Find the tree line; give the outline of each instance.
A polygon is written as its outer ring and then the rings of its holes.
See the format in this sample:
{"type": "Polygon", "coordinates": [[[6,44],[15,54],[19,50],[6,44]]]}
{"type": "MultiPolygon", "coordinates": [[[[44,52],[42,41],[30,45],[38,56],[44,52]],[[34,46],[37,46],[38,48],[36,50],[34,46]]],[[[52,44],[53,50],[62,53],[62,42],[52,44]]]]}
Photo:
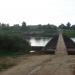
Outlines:
{"type": "Polygon", "coordinates": [[[54,24],[50,24],[40,25],[42,24],[36,25],[27,25],[26,22],[23,21],[21,25],[17,24],[14,24],[12,27],[11,25],[2,23],[2,25],[0,22],[0,31],[5,31],[11,33],[9,32],[13,33],[16,32],[14,33],[18,33],[18,32],[25,35],[26,36],[40,36],[38,37],[43,36],[52,36],[57,30],[57,26],[53,25],[54,24]]]}
{"type": "Polygon", "coordinates": [[[69,22],[65,25],[63,24],[59,25],[59,28],[62,29],[70,30],[74,30],[75,28],[75,24],[73,25],[72,26],[70,22],[69,22]]]}

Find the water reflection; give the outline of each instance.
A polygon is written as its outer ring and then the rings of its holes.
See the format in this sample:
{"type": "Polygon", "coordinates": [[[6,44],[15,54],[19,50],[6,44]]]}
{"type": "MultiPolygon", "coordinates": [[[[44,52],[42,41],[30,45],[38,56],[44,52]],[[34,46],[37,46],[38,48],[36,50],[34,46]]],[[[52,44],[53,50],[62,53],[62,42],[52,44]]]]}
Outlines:
{"type": "Polygon", "coordinates": [[[48,41],[52,39],[48,37],[40,37],[42,38],[36,37],[38,38],[33,37],[27,40],[30,42],[31,46],[45,46],[48,42],[48,41]]]}
{"type": "Polygon", "coordinates": [[[71,38],[74,42],[75,42],[75,38],[71,38]]]}
{"type": "MultiPolygon", "coordinates": [[[[26,39],[30,42],[31,46],[44,46],[49,42],[47,41],[51,40],[51,37],[30,37],[32,38],[28,38],[26,39]]],[[[75,42],[75,38],[71,38],[74,42],[75,42]]]]}

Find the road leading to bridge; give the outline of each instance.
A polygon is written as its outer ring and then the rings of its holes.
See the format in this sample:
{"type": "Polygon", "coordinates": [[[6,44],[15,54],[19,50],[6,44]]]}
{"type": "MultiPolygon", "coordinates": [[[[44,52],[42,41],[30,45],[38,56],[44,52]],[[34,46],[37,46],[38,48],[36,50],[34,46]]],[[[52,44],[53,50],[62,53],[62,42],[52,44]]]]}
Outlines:
{"type": "Polygon", "coordinates": [[[61,54],[59,55],[67,55],[67,52],[65,44],[63,38],[62,33],[59,33],[59,36],[57,46],[55,54],[57,55],[61,54]]]}

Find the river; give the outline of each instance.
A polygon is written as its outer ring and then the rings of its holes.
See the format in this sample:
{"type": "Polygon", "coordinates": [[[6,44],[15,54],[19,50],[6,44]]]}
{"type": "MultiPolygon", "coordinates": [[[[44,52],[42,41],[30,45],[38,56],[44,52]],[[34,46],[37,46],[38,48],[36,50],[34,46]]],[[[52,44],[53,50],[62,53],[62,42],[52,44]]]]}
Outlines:
{"type": "Polygon", "coordinates": [[[75,42],[75,38],[71,38],[74,42],[75,42]]]}
{"type": "MultiPolygon", "coordinates": [[[[34,37],[29,38],[31,39],[26,39],[30,42],[31,46],[44,46],[49,42],[47,41],[51,40],[51,37],[36,37],[38,38],[34,37]]],[[[71,38],[74,42],[75,42],[75,38],[71,38]]]]}
{"type": "Polygon", "coordinates": [[[51,36],[50,38],[48,37],[39,37],[41,38],[37,37],[38,38],[33,37],[27,40],[30,42],[31,46],[44,46],[49,42],[47,41],[51,40],[51,36]]]}

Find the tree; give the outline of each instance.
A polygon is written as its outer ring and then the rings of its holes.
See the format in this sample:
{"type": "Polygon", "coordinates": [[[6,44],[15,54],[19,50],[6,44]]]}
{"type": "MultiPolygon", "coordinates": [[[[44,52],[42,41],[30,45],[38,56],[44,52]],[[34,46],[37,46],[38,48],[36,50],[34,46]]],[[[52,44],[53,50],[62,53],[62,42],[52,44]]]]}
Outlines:
{"type": "Polygon", "coordinates": [[[22,23],[22,27],[26,27],[26,22],[23,21],[22,23]]]}
{"type": "Polygon", "coordinates": [[[6,28],[6,24],[2,23],[2,28],[6,28]]]}
{"type": "Polygon", "coordinates": [[[62,24],[60,25],[59,26],[60,29],[65,29],[67,27],[63,24],[62,24]]]}
{"type": "Polygon", "coordinates": [[[22,24],[22,30],[26,30],[27,29],[26,24],[27,23],[23,21],[22,24]]]}
{"type": "Polygon", "coordinates": [[[73,25],[72,24],[71,29],[75,29],[75,25],[73,25]]]}
{"type": "Polygon", "coordinates": [[[69,22],[65,25],[67,25],[67,29],[70,29],[71,25],[71,23],[69,22]]]}
{"type": "Polygon", "coordinates": [[[18,52],[20,51],[21,52],[29,52],[29,51],[31,47],[29,42],[25,40],[25,38],[19,33],[7,33],[5,32],[1,33],[0,31],[0,51],[9,52],[13,52],[11,51],[15,52],[13,51],[18,52]]]}

